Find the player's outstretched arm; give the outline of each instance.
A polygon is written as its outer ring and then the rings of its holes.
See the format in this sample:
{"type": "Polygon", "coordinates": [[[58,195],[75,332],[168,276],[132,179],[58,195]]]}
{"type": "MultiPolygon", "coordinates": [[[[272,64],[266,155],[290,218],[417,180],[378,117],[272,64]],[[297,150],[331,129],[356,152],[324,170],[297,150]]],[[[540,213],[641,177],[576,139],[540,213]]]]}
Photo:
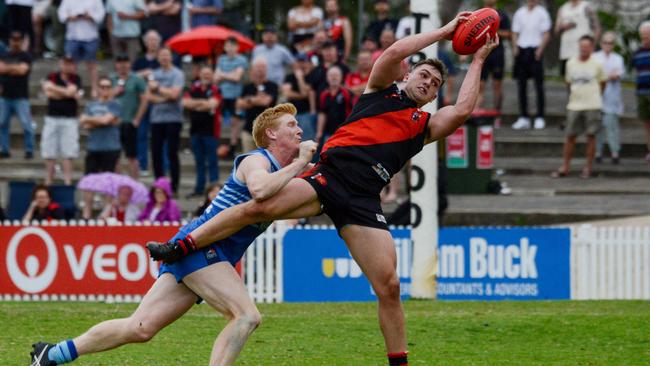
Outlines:
{"type": "Polygon", "coordinates": [[[459,91],[456,104],[442,108],[431,117],[428,123],[429,130],[425,143],[427,144],[450,135],[468,119],[475,107],[479,95],[480,77],[481,71],[485,60],[493,49],[498,45],[499,41],[498,36],[491,38],[488,33],[486,44],[477,51],[474,56],[471,64],[459,91]]]}
{"type": "Polygon", "coordinates": [[[373,67],[364,93],[370,93],[382,90],[389,86],[401,75],[400,64],[403,60],[411,55],[416,53],[430,45],[443,39],[452,37],[454,31],[459,24],[467,19],[471,14],[471,12],[460,12],[454,19],[444,26],[438,29],[409,36],[397,41],[382,53],[373,67]]]}

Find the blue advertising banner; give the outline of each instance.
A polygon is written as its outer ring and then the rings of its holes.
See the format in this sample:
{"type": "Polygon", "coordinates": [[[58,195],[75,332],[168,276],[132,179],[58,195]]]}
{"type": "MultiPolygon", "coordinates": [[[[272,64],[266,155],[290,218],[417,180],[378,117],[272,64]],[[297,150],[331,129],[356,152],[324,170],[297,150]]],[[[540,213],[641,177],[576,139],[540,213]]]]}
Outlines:
{"type": "Polygon", "coordinates": [[[441,299],[466,300],[525,300],[570,299],[570,229],[502,228],[451,228],[441,230],[440,234],[437,297],[441,299]]]}
{"type": "MultiPolygon", "coordinates": [[[[310,229],[296,228],[288,231],[285,236],[283,242],[284,271],[283,275],[284,287],[284,301],[288,302],[343,301],[372,301],[376,298],[369,283],[359,267],[352,258],[344,242],[338,235],[335,229],[310,229]]],[[[397,272],[400,278],[402,295],[405,299],[409,291],[412,248],[409,229],[390,230],[395,240],[397,259],[397,272]]]]}

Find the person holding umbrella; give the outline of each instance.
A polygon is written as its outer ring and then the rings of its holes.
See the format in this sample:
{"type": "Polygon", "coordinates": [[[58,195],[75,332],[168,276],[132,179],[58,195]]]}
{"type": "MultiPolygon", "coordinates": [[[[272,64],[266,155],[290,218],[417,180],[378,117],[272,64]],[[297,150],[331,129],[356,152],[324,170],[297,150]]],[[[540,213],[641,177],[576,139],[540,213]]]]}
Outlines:
{"type": "Polygon", "coordinates": [[[82,192],[83,200],[82,217],[85,219],[90,219],[92,215],[92,201],[94,193],[101,194],[105,197],[108,204],[101,213],[98,218],[103,219],[110,217],[120,218],[123,214],[124,218],[119,221],[136,221],[141,210],[136,206],[145,203],[149,200],[149,192],[145,185],[129,176],[110,172],[102,173],[89,174],[83,177],[77,185],[77,189],[82,192]],[[128,190],[124,189],[128,186],[128,190]],[[132,207],[128,207],[130,203],[132,207]]]}

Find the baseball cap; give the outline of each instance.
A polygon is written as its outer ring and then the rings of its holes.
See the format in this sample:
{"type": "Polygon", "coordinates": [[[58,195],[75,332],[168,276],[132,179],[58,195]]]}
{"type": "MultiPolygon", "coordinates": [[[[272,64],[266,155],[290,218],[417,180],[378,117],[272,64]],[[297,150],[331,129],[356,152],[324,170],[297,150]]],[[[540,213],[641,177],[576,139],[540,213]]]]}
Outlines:
{"type": "Polygon", "coordinates": [[[295,55],[295,59],[298,61],[308,61],[309,59],[308,55],[306,53],[300,52],[295,55]]]}

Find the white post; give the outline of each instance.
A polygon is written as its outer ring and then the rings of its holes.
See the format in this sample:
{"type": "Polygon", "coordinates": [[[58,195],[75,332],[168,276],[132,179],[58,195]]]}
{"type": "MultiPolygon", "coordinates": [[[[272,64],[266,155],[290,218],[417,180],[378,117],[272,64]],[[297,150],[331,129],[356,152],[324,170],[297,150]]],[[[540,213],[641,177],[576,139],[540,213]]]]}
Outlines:
{"type": "MultiPolygon", "coordinates": [[[[435,277],[437,272],[438,223],[437,210],[438,206],[437,187],[437,142],[427,146],[411,160],[412,167],[411,186],[411,197],[412,211],[411,215],[413,226],[411,236],[413,243],[413,263],[412,267],[410,295],[415,298],[435,298],[436,292],[436,286],[435,277]]],[[[430,22],[422,22],[420,17],[416,17],[416,22],[420,22],[420,32],[425,32],[438,27],[440,22],[439,18],[437,1],[425,0],[411,0],[411,13],[416,14],[428,14],[430,22]]],[[[422,51],[426,56],[432,58],[437,56],[437,45],[435,44],[422,51]]],[[[425,105],[422,109],[433,114],[436,110],[436,101],[425,105]]]]}

